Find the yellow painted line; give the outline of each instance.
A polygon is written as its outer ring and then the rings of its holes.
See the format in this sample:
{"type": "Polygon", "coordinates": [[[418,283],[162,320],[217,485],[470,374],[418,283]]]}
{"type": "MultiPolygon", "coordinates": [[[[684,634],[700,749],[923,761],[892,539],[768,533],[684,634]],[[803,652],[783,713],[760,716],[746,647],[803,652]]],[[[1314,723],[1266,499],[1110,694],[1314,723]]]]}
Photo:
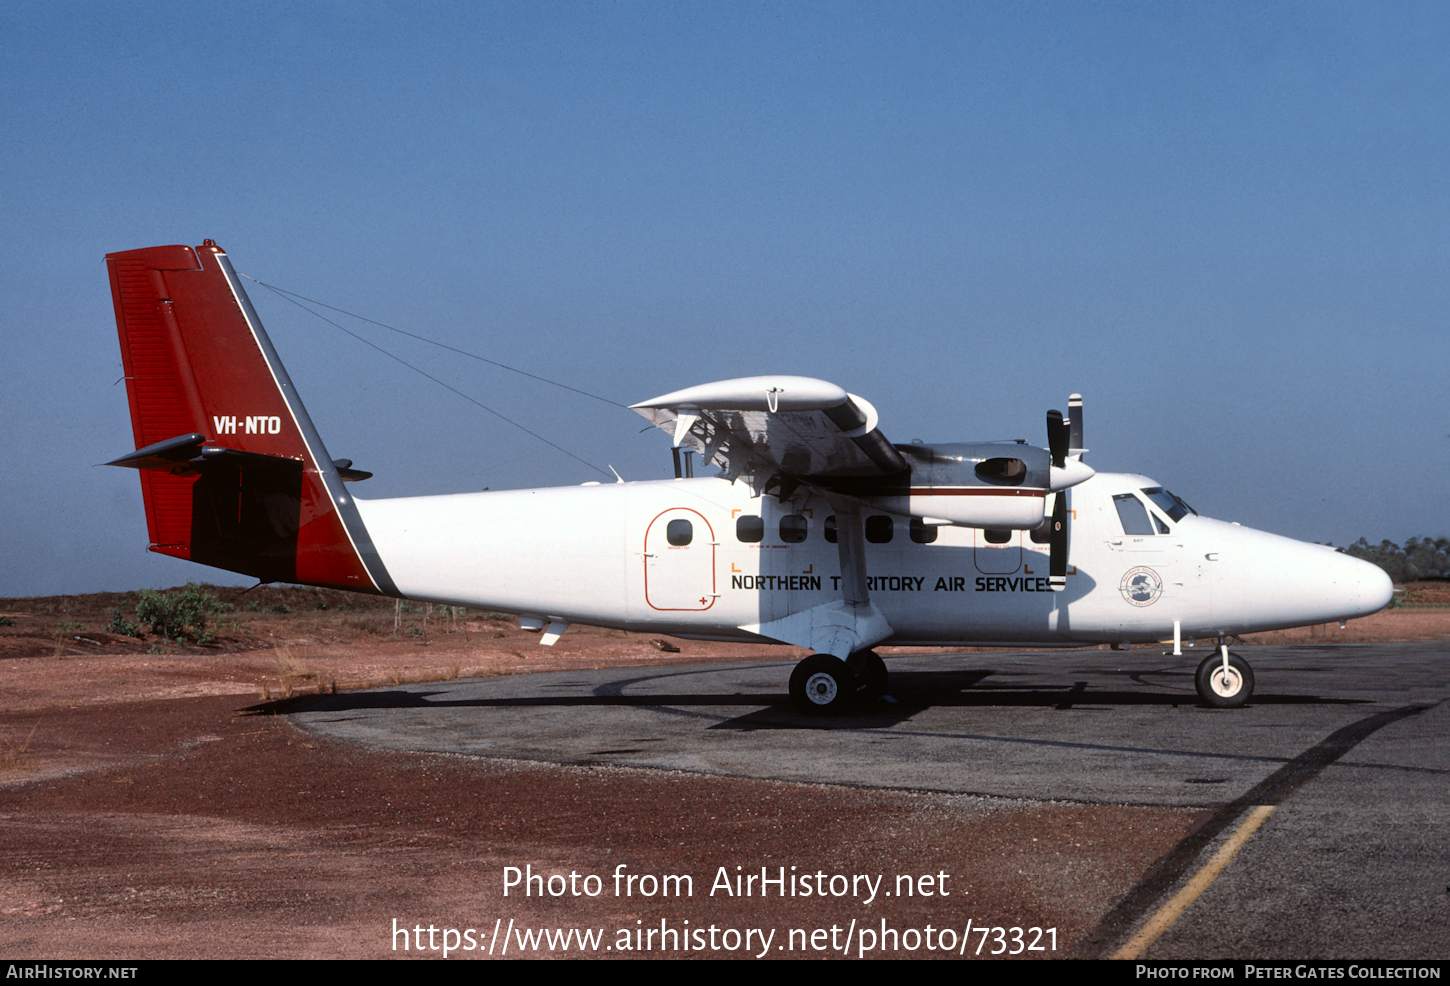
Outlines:
{"type": "Polygon", "coordinates": [[[1254,806],[1247,817],[1207,863],[1172,900],[1159,909],[1131,940],[1110,957],[1114,959],[1137,959],[1211,884],[1253,834],[1276,808],[1271,805],[1254,806]]]}

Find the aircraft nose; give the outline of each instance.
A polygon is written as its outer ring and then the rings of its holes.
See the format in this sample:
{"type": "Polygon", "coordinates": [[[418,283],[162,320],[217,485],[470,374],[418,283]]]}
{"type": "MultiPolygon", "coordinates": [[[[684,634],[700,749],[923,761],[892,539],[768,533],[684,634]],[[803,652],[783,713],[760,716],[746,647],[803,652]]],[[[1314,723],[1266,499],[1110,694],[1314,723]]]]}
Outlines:
{"type": "Polygon", "coordinates": [[[1370,562],[1340,553],[1327,553],[1319,560],[1321,587],[1325,600],[1334,599],[1343,614],[1340,619],[1369,615],[1382,609],[1389,603],[1393,595],[1392,581],[1384,570],[1370,562]]]}
{"type": "Polygon", "coordinates": [[[1388,574],[1378,566],[1361,559],[1350,559],[1357,563],[1354,574],[1357,586],[1358,602],[1364,615],[1377,612],[1389,604],[1393,597],[1393,584],[1388,574]]]}
{"type": "Polygon", "coordinates": [[[1392,599],[1393,589],[1388,575],[1376,565],[1325,546],[1297,541],[1228,525],[1206,526],[1226,548],[1224,561],[1217,563],[1221,573],[1214,599],[1215,613],[1228,617],[1238,614],[1244,625],[1301,626],[1365,617],[1382,609],[1392,599]]]}

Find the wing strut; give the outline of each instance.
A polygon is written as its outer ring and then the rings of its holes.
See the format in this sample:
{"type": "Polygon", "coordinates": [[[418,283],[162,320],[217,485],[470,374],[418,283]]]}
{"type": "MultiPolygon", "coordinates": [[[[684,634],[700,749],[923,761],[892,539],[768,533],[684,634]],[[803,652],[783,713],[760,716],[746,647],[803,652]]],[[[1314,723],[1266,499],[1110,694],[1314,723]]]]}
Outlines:
{"type": "Polygon", "coordinates": [[[866,576],[864,540],[864,521],[859,501],[833,504],[837,510],[836,519],[837,541],[843,602],[849,607],[871,607],[866,576]]]}
{"type": "Polygon", "coordinates": [[[841,574],[840,581],[841,599],[813,607],[767,623],[742,626],[742,630],[846,660],[851,654],[867,649],[891,636],[894,631],[881,613],[870,601],[866,576],[864,522],[860,501],[843,498],[835,502],[837,540],[841,574]]]}

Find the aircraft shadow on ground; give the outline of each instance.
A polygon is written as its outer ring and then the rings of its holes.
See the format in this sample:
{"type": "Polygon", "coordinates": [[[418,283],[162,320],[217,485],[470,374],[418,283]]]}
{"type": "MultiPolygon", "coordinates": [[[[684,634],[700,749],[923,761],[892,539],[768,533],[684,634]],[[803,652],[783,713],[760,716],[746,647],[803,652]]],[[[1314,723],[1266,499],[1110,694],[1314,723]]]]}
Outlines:
{"type": "MultiPolygon", "coordinates": [[[[248,715],[279,715],[397,709],[670,708],[682,710],[737,707],[750,710],[706,728],[727,730],[888,728],[931,708],[1034,708],[1064,711],[1103,711],[1136,706],[1178,707],[1202,705],[1192,688],[1193,673],[1179,670],[1119,673],[1142,688],[1095,688],[1087,682],[1023,684],[1020,674],[1004,675],[1003,680],[989,680],[1000,672],[979,669],[968,671],[891,671],[891,700],[829,716],[808,716],[797,713],[784,693],[719,694],[679,692],[629,695],[596,692],[588,695],[544,695],[491,698],[449,698],[450,690],[412,690],[398,689],[296,697],[253,705],[242,711],[248,715]]],[[[1298,705],[1341,706],[1367,704],[1368,699],[1329,698],[1315,695],[1258,693],[1248,707],[1298,705]]]]}

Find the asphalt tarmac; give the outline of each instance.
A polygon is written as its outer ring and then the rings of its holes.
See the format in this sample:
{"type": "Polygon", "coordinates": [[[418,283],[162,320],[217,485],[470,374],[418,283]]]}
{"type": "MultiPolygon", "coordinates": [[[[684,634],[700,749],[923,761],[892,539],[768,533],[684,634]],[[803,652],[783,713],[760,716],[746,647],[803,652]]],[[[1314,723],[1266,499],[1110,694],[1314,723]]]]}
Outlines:
{"type": "Polygon", "coordinates": [[[1050,802],[1204,807],[1215,810],[1210,820],[1151,871],[1106,919],[1081,954],[1184,958],[1214,954],[1253,958],[1442,958],[1450,956],[1450,693],[1450,647],[1444,642],[1244,647],[1258,680],[1254,698],[1243,710],[1213,710],[1198,703],[1192,677],[1207,650],[1035,651],[888,657],[891,702],[829,720],[803,717],[791,710],[785,691],[790,662],[577,671],[456,681],[320,697],[292,716],[297,726],[320,735],[379,748],[573,764],[607,764],[789,781],[946,792],[1050,802]],[[1236,850],[1211,881],[1202,872],[1231,839],[1236,850]]]}

